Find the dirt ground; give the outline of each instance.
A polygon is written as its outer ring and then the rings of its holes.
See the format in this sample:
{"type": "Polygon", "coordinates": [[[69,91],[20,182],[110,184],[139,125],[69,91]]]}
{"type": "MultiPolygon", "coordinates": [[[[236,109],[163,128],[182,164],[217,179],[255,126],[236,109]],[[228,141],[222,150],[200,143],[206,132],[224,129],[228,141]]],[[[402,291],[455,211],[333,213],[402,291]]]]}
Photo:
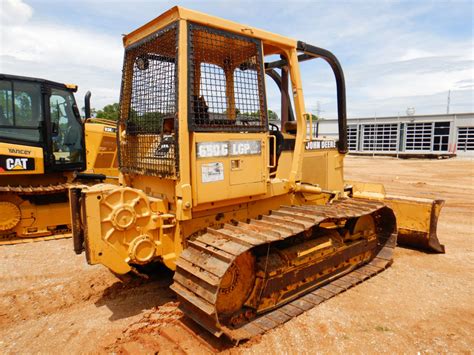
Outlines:
{"type": "Polygon", "coordinates": [[[392,158],[347,157],[346,162],[346,179],[382,182],[390,194],[446,199],[439,223],[438,234],[447,251],[444,255],[430,254],[397,247],[393,266],[383,273],[303,314],[280,327],[238,346],[211,338],[190,321],[183,319],[172,292],[168,288],[172,281],[172,273],[159,267],[150,281],[134,280],[124,283],[120,282],[103,267],[87,265],[84,255],[76,256],[72,250],[72,241],[68,239],[0,247],[0,353],[102,353],[107,352],[130,353],[206,353],[214,352],[267,354],[272,353],[427,353],[453,352],[470,353],[474,348],[474,161],[458,159],[440,160],[399,160],[392,158]]]}

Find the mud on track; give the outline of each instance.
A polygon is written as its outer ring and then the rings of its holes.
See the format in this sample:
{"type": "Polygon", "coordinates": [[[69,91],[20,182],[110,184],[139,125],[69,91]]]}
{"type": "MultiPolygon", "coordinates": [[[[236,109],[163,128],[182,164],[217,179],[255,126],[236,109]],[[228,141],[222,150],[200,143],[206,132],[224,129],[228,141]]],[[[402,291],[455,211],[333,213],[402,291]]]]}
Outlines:
{"type": "Polygon", "coordinates": [[[446,204],[441,214],[438,233],[447,250],[446,255],[431,255],[408,249],[396,248],[394,265],[385,272],[305,313],[278,328],[238,346],[211,337],[190,321],[183,319],[173,294],[168,288],[172,281],[172,273],[165,268],[157,268],[151,280],[134,280],[124,283],[119,281],[102,266],[88,266],[83,255],[77,256],[72,252],[72,240],[60,240],[0,247],[0,352],[23,352],[74,353],[97,352],[140,353],[178,353],[245,352],[259,353],[280,352],[308,353],[377,352],[470,352],[474,347],[474,199],[474,162],[467,160],[398,160],[391,158],[347,157],[346,162],[346,179],[384,182],[389,193],[445,199],[446,204]]]}

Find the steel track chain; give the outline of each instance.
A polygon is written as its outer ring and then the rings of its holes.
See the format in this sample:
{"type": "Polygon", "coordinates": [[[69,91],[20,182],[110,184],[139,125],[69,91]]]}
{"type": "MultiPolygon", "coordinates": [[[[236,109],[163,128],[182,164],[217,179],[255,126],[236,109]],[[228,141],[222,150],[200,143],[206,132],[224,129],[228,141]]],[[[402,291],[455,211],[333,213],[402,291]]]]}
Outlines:
{"type": "Polygon", "coordinates": [[[237,256],[259,245],[293,237],[302,232],[307,231],[323,222],[358,217],[375,212],[386,206],[382,203],[374,201],[346,199],[336,201],[331,205],[297,206],[283,206],[258,220],[254,218],[247,223],[240,222],[236,225],[226,224],[220,229],[208,228],[206,232],[190,241],[176,263],[176,270],[172,289],[177,295],[184,313],[216,336],[225,335],[235,341],[241,341],[263,333],[280,325],[303,312],[375,275],[391,265],[393,252],[396,242],[396,233],[392,234],[387,238],[379,240],[376,257],[368,263],[310,292],[299,298],[260,316],[237,328],[230,328],[220,324],[215,305],[218,296],[220,281],[237,256]]]}
{"type": "Polygon", "coordinates": [[[62,184],[49,185],[29,186],[9,186],[11,185],[4,186],[0,186],[0,193],[7,193],[9,192],[19,194],[28,195],[41,194],[45,194],[60,193],[67,192],[69,188],[74,185],[68,183],[64,183],[62,184]]]}

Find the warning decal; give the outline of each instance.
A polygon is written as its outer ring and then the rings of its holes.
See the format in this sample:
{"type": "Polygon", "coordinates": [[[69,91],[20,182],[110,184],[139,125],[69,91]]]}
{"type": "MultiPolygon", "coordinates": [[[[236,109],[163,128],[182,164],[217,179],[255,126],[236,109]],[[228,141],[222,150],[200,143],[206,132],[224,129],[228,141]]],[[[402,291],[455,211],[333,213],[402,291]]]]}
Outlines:
{"type": "Polygon", "coordinates": [[[220,181],[224,180],[224,168],[223,163],[219,162],[215,162],[213,163],[203,164],[201,169],[202,171],[202,182],[204,183],[220,181]]]}

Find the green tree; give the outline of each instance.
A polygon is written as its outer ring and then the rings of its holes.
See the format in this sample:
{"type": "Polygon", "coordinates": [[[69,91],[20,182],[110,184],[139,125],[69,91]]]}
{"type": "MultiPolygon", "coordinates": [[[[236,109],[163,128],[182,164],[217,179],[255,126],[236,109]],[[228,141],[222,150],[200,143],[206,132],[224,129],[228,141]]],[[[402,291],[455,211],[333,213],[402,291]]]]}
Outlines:
{"type": "Polygon", "coordinates": [[[311,112],[312,120],[315,121],[321,121],[325,119],[322,117],[320,117],[312,113],[311,112]]]}
{"type": "Polygon", "coordinates": [[[20,126],[23,125],[31,125],[32,120],[33,120],[31,96],[30,96],[25,92],[21,92],[19,93],[15,93],[15,101],[16,124],[20,126]]]}
{"type": "MultiPolygon", "coordinates": [[[[92,117],[96,117],[98,111],[96,110],[98,109],[92,108],[91,109],[91,115],[92,117]]],[[[89,117],[85,117],[85,109],[84,105],[81,109],[82,117],[85,118],[91,118],[89,117]]]]}
{"type": "Polygon", "coordinates": [[[119,104],[117,103],[112,103],[114,104],[107,105],[101,110],[97,110],[96,117],[98,118],[102,118],[114,120],[118,120],[119,118],[119,104]]]}
{"type": "MultiPolygon", "coordinates": [[[[277,113],[271,110],[268,110],[268,120],[271,121],[278,121],[279,119],[277,113]]],[[[258,111],[243,113],[244,116],[255,118],[260,118],[260,110],[256,110],[258,111]]]]}
{"type": "Polygon", "coordinates": [[[268,110],[268,117],[269,121],[275,121],[279,120],[279,118],[276,112],[272,111],[273,110],[268,110]]]}

